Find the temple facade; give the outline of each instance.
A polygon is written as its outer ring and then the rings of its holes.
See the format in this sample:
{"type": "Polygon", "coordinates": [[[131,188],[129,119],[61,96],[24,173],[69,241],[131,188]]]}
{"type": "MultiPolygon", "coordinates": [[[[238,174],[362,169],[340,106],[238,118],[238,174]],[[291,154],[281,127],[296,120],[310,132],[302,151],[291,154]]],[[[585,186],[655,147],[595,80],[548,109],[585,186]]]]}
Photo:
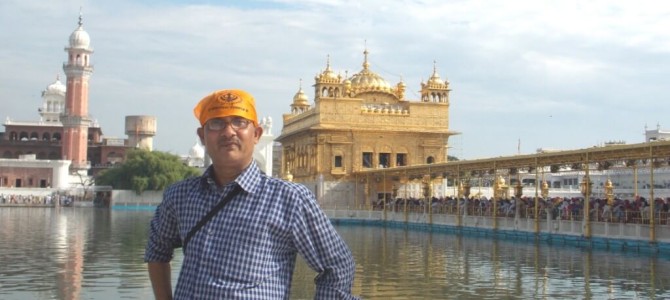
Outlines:
{"type": "Polygon", "coordinates": [[[352,199],[357,188],[354,173],[364,170],[435,163],[447,161],[449,137],[458,133],[450,130],[449,123],[450,90],[448,81],[441,79],[435,65],[427,82],[420,82],[420,99],[408,99],[405,94],[406,86],[402,80],[393,86],[372,70],[366,48],[363,59],[362,70],[352,76],[335,74],[328,59],[325,69],[314,77],[314,99],[312,103],[300,86],[290,106],[290,112],[283,115],[283,128],[277,141],[281,143],[282,154],[281,173],[285,178],[306,184],[316,194],[320,201],[332,203],[352,199]]]}

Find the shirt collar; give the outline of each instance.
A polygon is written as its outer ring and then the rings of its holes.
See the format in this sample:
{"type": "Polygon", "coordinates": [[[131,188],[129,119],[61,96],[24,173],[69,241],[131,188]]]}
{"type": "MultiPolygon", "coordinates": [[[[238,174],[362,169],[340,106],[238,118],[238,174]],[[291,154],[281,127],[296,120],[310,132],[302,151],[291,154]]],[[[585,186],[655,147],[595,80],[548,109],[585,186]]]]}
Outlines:
{"type": "MultiPolygon", "coordinates": [[[[256,188],[260,182],[262,173],[254,160],[252,160],[248,167],[243,170],[233,182],[241,186],[244,191],[248,193],[252,193],[256,188]]],[[[205,171],[201,177],[201,183],[206,186],[213,189],[217,189],[216,183],[213,177],[213,165],[210,165],[205,171]]]]}

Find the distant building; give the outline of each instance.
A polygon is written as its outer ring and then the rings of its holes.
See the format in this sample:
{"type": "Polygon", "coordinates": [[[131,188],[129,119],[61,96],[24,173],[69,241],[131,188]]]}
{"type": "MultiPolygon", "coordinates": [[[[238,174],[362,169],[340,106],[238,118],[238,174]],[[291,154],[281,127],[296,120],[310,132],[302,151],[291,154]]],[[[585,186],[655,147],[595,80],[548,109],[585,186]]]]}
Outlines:
{"type": "Polygon", "coordinates": [[[183,161],[185,165],[192,167],[201,168],[205,168],[205,158],[206,154],[204,146],[200,142],[197,138],[195,144],[191,148],[187,156],[182,157],[182,161],[183,161]]]}
{"type": "MultiPolygon", "coordinates": [[[[435,67],[427,82],[421,82],[419,100],[410,100],[405,98],[406,85],[402,80],[395,85],[391,85],[371,69],[366,48],[361,71],[350,77],[335,74],[331,69],[329,59],[325,69],[315,77],[314,90],[315,98],[311,104],[301,86],[294,97],[289,112],[283,115],[284,126],[277,140],[282,146],[282,175],[304,184],[312,190],[322,202],[349,201],[354,198],[356,179],[353,174],[358,171],[392,167],[447,162],[448,137],[459,133],[449,130],[449,82],[440,78],[435,67]]],[[[383,192],[390,194],[393,188],[390,183],[383,192]]]]}
{"type": "Polygon", "coordinates": [[[659,141],[663,141],[670,140],[670,131],[666,130],[661,130],[660,125],[661,124],[657,124],[656,129],[649,130],[646,125],[645,128],[645,141],[648,142],[659,141]]]}
{"type": "Polygon", "coordinates": [[[66,84],[62,84],[59,77],[42,92],[42,104],[38,109],[40,121],[25,121],[13,120],[7,117],[4,123],[5,131],[0,134],[0,187],[50,187],[62,189],[70,187],[73,182],[81,182],[81,176],[90,176],[117,163],[123,162],[127,148],[140,148],[152,150],[153,137],[156,132],[156,118],[151,116],[126,116],[126,129],[129,139],[104,137],[102,129],[96,120],[91,120],[88,111],[89,78],[93,72],[91,57],[93,50],[90,46],[90,36],[83,28],[82,16],[80,14],[78,26],[69,37],[69,44],[65,48],[68,60],[62,65],[66,76],[66,84]],[[70,179],[55,177],[72,175],[70,179]],[[69,168],[68,172],[62,172],[65,165],[69,168]]]}

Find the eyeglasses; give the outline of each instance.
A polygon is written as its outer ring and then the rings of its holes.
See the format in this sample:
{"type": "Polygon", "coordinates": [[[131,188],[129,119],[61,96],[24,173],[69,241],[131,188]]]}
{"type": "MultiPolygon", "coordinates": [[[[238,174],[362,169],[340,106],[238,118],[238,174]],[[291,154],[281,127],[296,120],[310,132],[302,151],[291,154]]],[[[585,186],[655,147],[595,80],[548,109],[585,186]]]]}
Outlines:
{"type": "Polygon", "coordinates": [[[208,130],[213,131],[217,131],[224,130],[229,124],[234,131],[246,129],[251,122],[246,119],[237,117],[239,118],[233,118],[228,122],[222,119],[212,119],[206,122],[206,126],[208,130]]]}

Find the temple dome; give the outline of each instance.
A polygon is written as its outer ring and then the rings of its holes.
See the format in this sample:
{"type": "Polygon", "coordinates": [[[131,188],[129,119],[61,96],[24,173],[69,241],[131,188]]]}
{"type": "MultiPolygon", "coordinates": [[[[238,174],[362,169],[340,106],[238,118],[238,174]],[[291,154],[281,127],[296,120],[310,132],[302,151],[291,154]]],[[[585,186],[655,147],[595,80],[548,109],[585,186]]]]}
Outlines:
{"type": "Polygon", "coordinates": [[[69,40],[70,48],[88,49],[90,45],[90,36],[83,28],[82,16],[80,14],[79,19],[78,28],[70,35],[69,40]]]}
{"type": "Polygon", "coordinates": [[[428,82],[429,86],[430,84],[439,85],[444,85],[444,81],[440,78],[439,74],[436,73],[438,72],[434,72],[430,78],[429,78],[428,82]]]}
{"type": "Polygon", "coordinates": [[[437,73],[436,66],[436,62],[434,62],[434,67],[433,72],[426,84],[427,88],[447,88],[449,83],[448,81],[444,80],[441,79],[439,74],[437,73]]]}
{"type": "Polygon", "coordinates": [[[339,83],[341,80],[341,76],[334,73],[330,67],[330,61],[329,56],[328,56],[326,69],[321,73],[314,77],[317,82],[328,83],[339,83]]]}
{"type": "Polygon", "coordinates": [[[365,58],[363,65],[363,70],[348,79],[351,83],[351,88],[360,92],[365,91],[381,91],[390,92],[392,89],[390,84],[383,78],[379,75],[371,71],[369,68],[370,65],[367,58],[368,53],[367,48],[364,52],[365,58]]]}
{"type": "Polygon", "coordinates": [[[189,158],[195,158],[204,159],[205,153],[204,147],[197,141],[196,142],[191,148],[189,152],[189,158]]]}
{"type": "Polygon", "coordinates": [[[302,88],[300,88],[293,98],[293,104],[295,105],[308,106],[309,104],[309,100],[307,96],[304,92],[302,88]]]}
{"type": "Polygon", "coordinates": [[[391,88],[389,83],[383,78],[379,75],[373,72],[368,69],[364,69],[358,73],[353,75],[350,80],[351,82],[351,86],[355,88],[369,88],[382,89],[386,90],[391,88]]]}
{"type": "Polygon", "coordinates": [[[60,94],[64,95],[66,91],[66,86],[62,83],[60,82],[59,77],[57,77],[55,82],[47,86],[45,93],[52,94],[60,94]]]}

